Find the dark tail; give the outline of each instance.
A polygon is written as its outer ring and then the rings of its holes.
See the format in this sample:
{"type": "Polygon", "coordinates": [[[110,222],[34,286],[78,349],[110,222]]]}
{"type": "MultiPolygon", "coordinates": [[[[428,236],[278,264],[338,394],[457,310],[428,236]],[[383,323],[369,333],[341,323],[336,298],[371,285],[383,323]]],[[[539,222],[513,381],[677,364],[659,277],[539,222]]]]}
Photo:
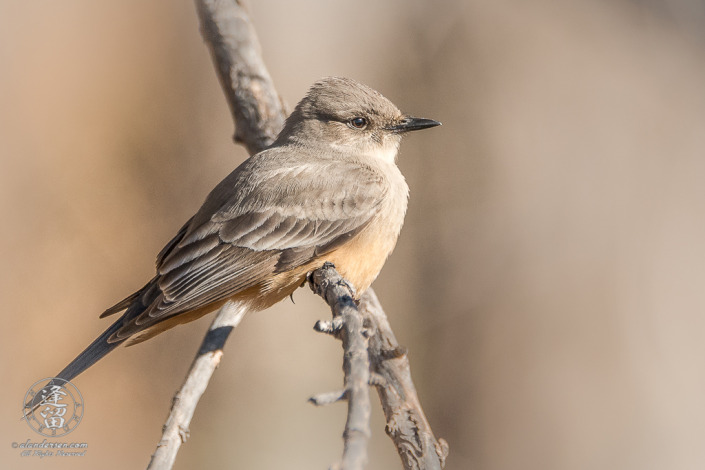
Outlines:
{"type": "Polygon", "coordinates": [[[156,284],[156,277],[144,287],[121,301],[101,314],[100,319],[121,311],[126,310],[116,321],[95,340],[55,377],[69,381],[90,367],[118,346],[124,342],[127,338],[116,340],[109,342],[109,338],[126,324],[128,320],[136,317],[144,311],[145,307],[156,297],[158,290],[152,289],[156,284]],[[146,302],[139,300],[145,290],[152,295],[146,302]]]}
{"type": "MultiPolygon", "coordinates": [[[[122,343],[122,341],[109,343],[108,340],[113,333],[120,329],[123,325],[122,318],[114,323],[95,340],[55,377],[66,381],[70,381],[106,355],[122,343]]],[[[25,404],[25,408],[34,411],[42,402],[41,394],[36,394],[32,400],[25,404]]],[[[60,385],[64,383],[53,380],[43,388],[48,389],[53,385],[60,385]]]]}
{"type": "Polygon", "coordinates": [[[122,317],[107,329],[55,377],[70,381],[106,355],[122,343],[122,341],[109,343],[108,340],[112,334],[120,329],[123,325],[122,317]]]}

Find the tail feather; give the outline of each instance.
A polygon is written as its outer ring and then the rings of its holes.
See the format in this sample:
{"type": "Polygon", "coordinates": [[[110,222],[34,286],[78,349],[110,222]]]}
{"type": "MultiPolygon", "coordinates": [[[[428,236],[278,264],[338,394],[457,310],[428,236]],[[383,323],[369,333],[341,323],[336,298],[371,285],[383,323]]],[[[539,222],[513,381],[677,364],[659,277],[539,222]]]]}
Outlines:
{"type": "Polygon", "coordinates": [[[126,309],[142,294],[142,289],[132,294],[113,306],[105,310],[100,316],[100,318],[104,318],[126,309]]]}
{"type": "MultiPolygon", "coordinates": [[[[107,342],[113,333],[120,329],[123,323],[121,318],[109,327],[68,365],[60,372],[43,388],[47,389],[56,384],[63,384],[63,382],[58,382],[56,378],[70,381],[106,355],[122,343],[122,341],[112,342],[107,342]]],[[[41,394],[36,394],[32,400],[25,404],[25,408],[34,411],[41,404],[42,400],[41,394]]]]}
{"type": "Polygon", "coordinates": [[[69,381],[77,376],[106,355],[122,343],[122,341],[112,342],[108,342],[109,338],[122,327],[123,322],[121,317],[107,329],[56,376],[57,377],[69,381]]]}

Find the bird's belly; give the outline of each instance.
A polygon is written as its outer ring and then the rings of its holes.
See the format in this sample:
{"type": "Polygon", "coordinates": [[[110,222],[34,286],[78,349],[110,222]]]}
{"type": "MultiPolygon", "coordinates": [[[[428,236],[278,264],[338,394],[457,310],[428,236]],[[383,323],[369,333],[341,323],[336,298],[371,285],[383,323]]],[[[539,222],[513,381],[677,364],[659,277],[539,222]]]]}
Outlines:
{"type": "Polygon", "coordinates": [[[326,262],[332,262],[341,276],[351,283],[358,295],[362,294],[373,282],[381,270],[388,256],[395,246],[399,231],[396,226],[392,226],[388,223],[381,226],[373,222],[365,229],[347,243],[331,252],[316,258],[291,270],[274,275],[256,288],[237,294],[235,298],[247,301],[253,310],[261,310],[270,306],[291,294],[305,282],[307,274],[319,268],[326,262]]]}
{"type": "Polygon", "coordinates": [[[393,234],[383,233],[374,227],[370,227],[348,243],[336,250],[322,257],[319,261],[320,266],[326,261],[333,263],[341,275],[353,285],[358,295],[362,294],[375,280],[396,243],[397,235],[396,230],[393,234]]]}

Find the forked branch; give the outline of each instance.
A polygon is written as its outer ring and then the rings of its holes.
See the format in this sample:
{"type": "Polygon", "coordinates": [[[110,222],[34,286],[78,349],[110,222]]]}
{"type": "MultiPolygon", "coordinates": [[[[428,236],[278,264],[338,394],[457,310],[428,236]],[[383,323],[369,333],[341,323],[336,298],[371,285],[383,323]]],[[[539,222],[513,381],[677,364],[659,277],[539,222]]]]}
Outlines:
{"type": "MultiPolygon", "coordinates": [[[[345,448],[341,466],[346,469],[362,469],[367,460],[367,442],[369,438],[369,383],[377,387],[387,421],[387,433],[392,437],[406,469],[442,469],[449,447],[443,439],[436,440],[424,415],[411,380],[408,361],[395,339],[384,313],[372,289],[368,289],[362,297],[358,308],[352,300],[354,296],[349,286],[330,265],[312,273],[310,280],[334,311],[334,320],[328,324],[318,322],[317,329],[331,333],[343,340],[345,380],[343,391],[318,396],[311,400],[320,405],[347,398],[349,410],[344,434],[345,448]]],[[[235,122],[235,140],[244,144],[250,154],[257,153],[272,143],[284,123],[286,112],[263,61],[254,28],[240,0],[196,0],[202,34],[210,50],[219,79],[224,91],[235,122]]],[[[195,408],[222,356],[222,349],[231,331],[240,321],[244,313],[227,303],[218,313],[205,337],[183,385],[176,395],[162,436],[148,469],[171,469],[181,443],[185,441],[195,408]]]]}
{"type": "Polygon", "coordinates": [[[358,306],[352,301],[353,291],[332,265],[328,263],[308,277],[312,290],[321,296],[331,308],[334,320],[328,324],[318,322],[315,329],[335,335],[343,341],[345,384],[343,392],[332,393],[312,399],[316,403],[337,401],[329,398],[348,398],[348,418],[344,432],[345,448],[342,463],[342,469],[358,469],[363,457],[347,460],[349,453],[366,457],[366,451],[359,448],[363,440],[360,436],[369,433],[369,395],[361,392],[359,387],[367,388],[368,383],[377,388],[387,422],[386,432],[393,440],[405,469],[431,470],[442,469],[450,448],[444,439],[436,439],[421,407],[411,376],[409,362],[405,351],[398,343],[381,306],[373,290],[369,289],[362,295],[358,306]],[[363,353],[357,349],[364,342],[368,349],[363,353]],[[364,415],[366,420],[364,426],[358,428],[364,415]],[[350,442],[350,436],[355,436],[355,447],[350,442]],[[363,373],[365,367],[370,368],[363,373]]]}
{"type": "MultiPolygon", "coordinates": [[[[370,436],[369,422],[370,418],[370,399],[369,394],[370,372],[370,361],[368,355],[368,343],[369,331],[364,327],[362,317],[354,301],[355,294],[353,289],[337,272],[331,263],[325,263],[322,268],[315,270],[309,277],[309,285],[314,292],[322,297],[331,308],[334,320],[328,324],[319,321],[315,326],[316,330],[336,336],[342,341],[344,352],[343,366],[344,374],[344,391],[332,395],[347,399],[348,405],[347,418],[343,435],[344,439],[344,450],[340,468],[344,470],[362,470],[367,462],[367,442],[370,436]]],[[[312,399],[315,404],[327,404],[330,400],[321,399],[320,396],[312,399]]]]}

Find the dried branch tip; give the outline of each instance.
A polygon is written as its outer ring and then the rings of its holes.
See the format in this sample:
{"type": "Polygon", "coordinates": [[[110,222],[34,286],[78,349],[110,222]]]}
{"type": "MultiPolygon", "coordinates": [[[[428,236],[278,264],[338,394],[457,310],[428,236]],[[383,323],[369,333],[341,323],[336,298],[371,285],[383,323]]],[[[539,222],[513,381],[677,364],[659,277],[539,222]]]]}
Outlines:
{"type": "Polygon", "coordinates": [[[347,395],[347,389],[339,390],[338,391],[322,393],[310,397],[308,401],[312,403],[317,406],[323,406],[332,404],[342,400],[346,399],[347,395]]]}
{"type": "Polygon", "coordinates": [[[370,371],[370,377],[368,383],[369,385],[373,386],[384,387],[388,386],[388,382],[386,378],[380,374],[375,372],[370,371]]]}
{"type": "Polygon", "coordinates": [[[435,446],[435,451],[438,456],[440,461],[441,467],[445,467],[445,462],[449,454],[449,445],[445,439],[439,438],[435,446]]]}
{"type": "Polygon", "coordinates": [[[315,331],[335,336],[340,332],[344,325],[343,317],[336,317],[331,321],[319,320],[315,323],[314,328],[315,331]]]}
{"type": "Polygon", "coordinates": [[[390,349],[381,349],[379,355],[383,360],[398,359],[404,357],[408,352],[407,348],[401,346],[397,346],[390,349]]]}

